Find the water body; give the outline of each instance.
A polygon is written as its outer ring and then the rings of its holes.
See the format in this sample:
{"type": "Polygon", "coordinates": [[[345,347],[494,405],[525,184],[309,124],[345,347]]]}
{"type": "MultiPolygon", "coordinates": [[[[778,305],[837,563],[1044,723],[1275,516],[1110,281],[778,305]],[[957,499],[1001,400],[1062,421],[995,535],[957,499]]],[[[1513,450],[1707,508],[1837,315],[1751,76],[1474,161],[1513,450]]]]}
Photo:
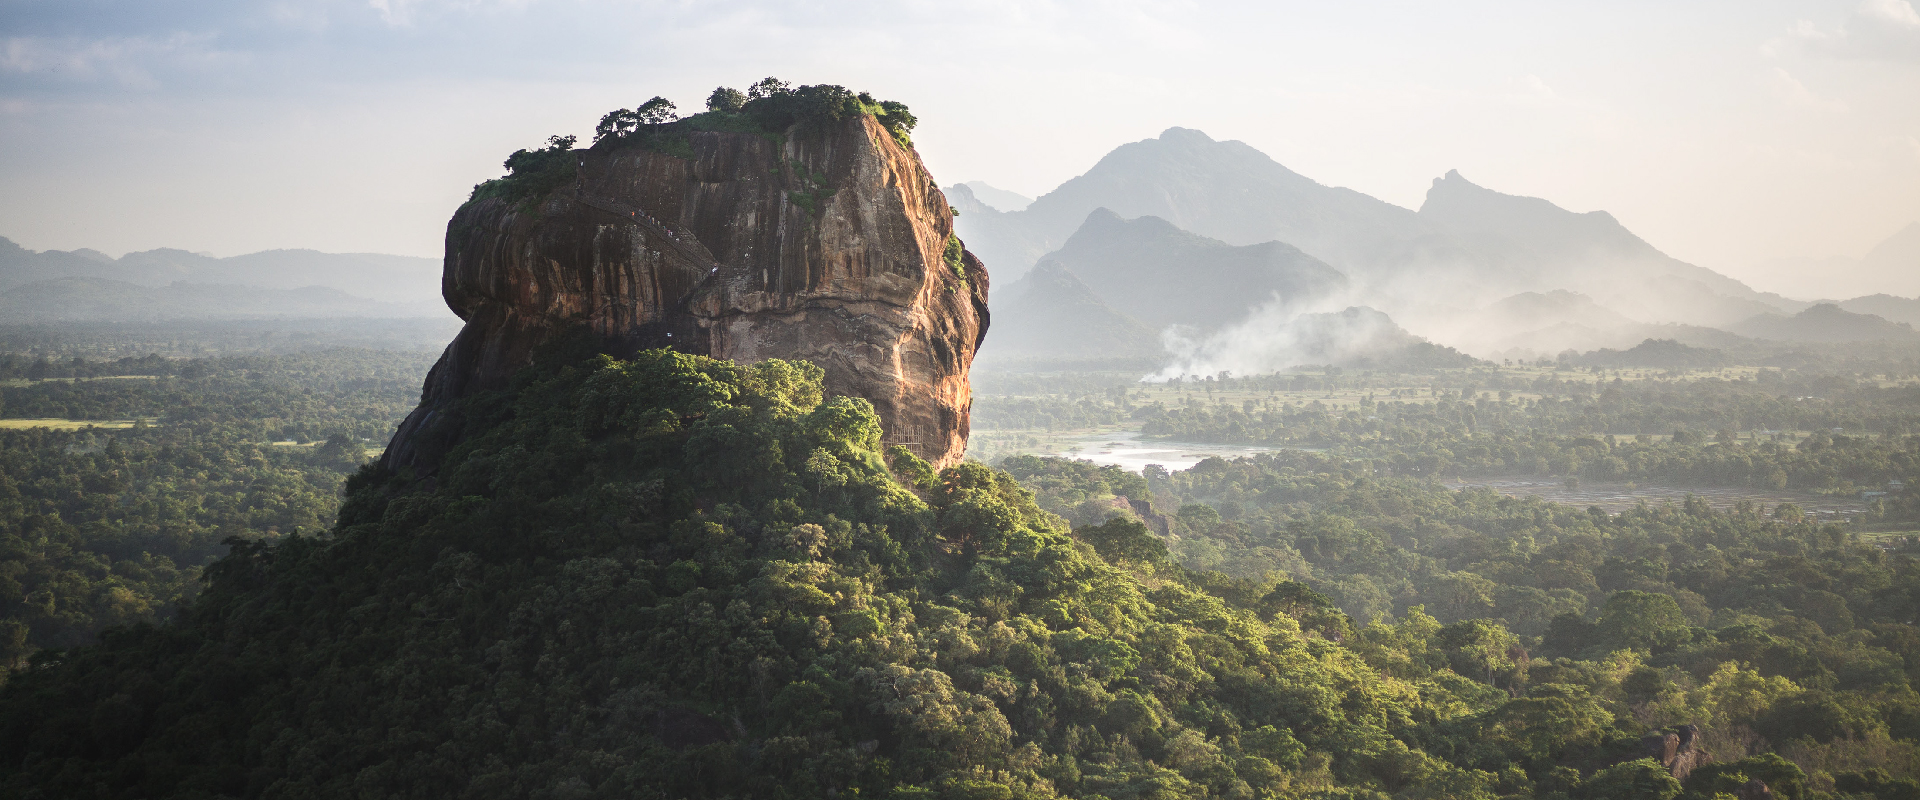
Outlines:
{"type": "Polygon", "coordinates": [[[1139,431],[1118,431],[1087,435],[1076,439],[1064,449],[1052,454],[1060,457],[1087,460],[1103,465],[1115,465],[1139,474],[1148,464],[1157,464],[1171,471],[1185,470],[1210,457],[1231,458],[1274,451],[1281,448],[1254,446],[1188,443],[1143,439],[1139,431]]]}
{"type": "MultiPolygon", "coordinates": [[[[1770,507],[1782,503],[1793,503],[1815,518],[1832,521],[1847,519],[1866,512],[1866,503],[1854,498],[1839,498],[1800,492],[1720,487],[1692,487],[1651,484],[1602,483],[1582,482],[1578,488],[1567,488],[1563,478],[1519,477],[1467,478],[1444,481],[1449,488],[1484,487],[1511,496],[1532,496],[1581,508],[1598,506],[1609,513],[1619,513],[1643,502],[1656,507],[1664,503],[1681,504],[1689,494],[1700,498],[1716,509],[1727,510],[1742,500],[1770,507]]],[[[1312,449],[1262,446],[1189,443],[1143,438],[1139,431],[1114,431],[1080,436],[1050,455],[1118,466],[1139,474],[1148,464],[1157,464],[1172,472],[1188,469],[1209,457],[1232,458],[1285,449],[1312,449]]]]}

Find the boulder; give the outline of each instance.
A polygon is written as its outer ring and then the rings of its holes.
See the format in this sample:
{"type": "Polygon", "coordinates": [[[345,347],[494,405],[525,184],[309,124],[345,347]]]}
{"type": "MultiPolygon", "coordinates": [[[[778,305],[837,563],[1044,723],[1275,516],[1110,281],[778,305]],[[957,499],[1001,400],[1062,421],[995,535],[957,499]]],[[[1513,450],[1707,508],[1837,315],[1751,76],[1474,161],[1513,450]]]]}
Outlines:
{"type": "Polygon", "coordinates": [[[871,116],[856,115],[825,126],[797,125],[783,135],[688,130],[674,138],[608,139],[575,154],[577,170],[570,182],[527,198],[478,197],[458,210],[448,225],[442,287],[446,302],[467,323],[425,381],[421,405],[402,424],[382,460],[385,467],[428,474],[460,435],[444,414],[463,396],[502,387],[544,347],[575,337],[615,357],[658,346],[745,363],[774,358],[809,361],[824,369],[827,392],[867,399],[883,421],[885,443],[903,445],[939,467],[959,461],[965,450],[971,399],[967,371],[988,327],[986,269],[953,238],[953,212],[918,156],[871,116]]]}

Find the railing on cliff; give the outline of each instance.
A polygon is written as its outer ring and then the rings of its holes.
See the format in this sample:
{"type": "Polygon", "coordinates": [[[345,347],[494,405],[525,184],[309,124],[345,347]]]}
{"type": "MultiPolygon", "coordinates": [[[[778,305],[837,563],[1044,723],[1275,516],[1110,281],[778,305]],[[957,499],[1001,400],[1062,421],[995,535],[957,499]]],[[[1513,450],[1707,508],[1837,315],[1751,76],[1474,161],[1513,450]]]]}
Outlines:
{"type": "Polygon", "coordinates": [[[564,192],[564,196],[589,207],[627,219],[656,234],[665,245],[693,263],[709,266],[711,276],[722,264],[697,240],[690,236],[683,238],[676,232],[641,209],[608,199],[592,197],[578,192],[564,192]]]}

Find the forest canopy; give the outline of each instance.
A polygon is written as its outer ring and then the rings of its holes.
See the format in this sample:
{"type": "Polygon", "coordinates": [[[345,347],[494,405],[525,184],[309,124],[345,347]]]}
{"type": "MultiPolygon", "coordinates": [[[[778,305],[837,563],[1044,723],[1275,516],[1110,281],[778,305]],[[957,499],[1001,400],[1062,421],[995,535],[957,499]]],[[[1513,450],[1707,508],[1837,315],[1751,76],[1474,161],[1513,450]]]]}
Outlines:
{"type": "MultiPolygon", "coordinates": [[[[641,147],[684,158],[693,157],[687,134],[702,131],[749,133],[778,137],[794,133],[814,133],[861,114],[875,118],[902,147],[912,147],[911,133],[918,120],[903,103],[876,99],[867,93],[827,84],[795,86],[770,76],[742,91],[720,86],[707,98],[704,111],[681,117],[674,102],[658,95],[635,107],[610,110],[597,122],[592,143],[594,147],[641,147]]],[[[495,196],[511,203],[542,195],[573,178],[578,167],[573,150],[577,137],[554,135],[541,149],[515,151],[504,164],[509,174],[477,185],[468,202],[495,196]]]]}
{"type": "MultiPolygon", "coordinates": [[[[1912,596],[1887,592],[1855,611],[1854,648],[1885,668],[1833,670],[1811,623],[1757,622],[1709,632],[1656,585],[1632,578],[1590,613],[1547,626],[1548,660],[1499,620],[1414,606],[1360,620],[1341,611],[1344,584],[1241,578],[1182,567],[1137,512],[1069,525],[1008,474],[969,462],[936,473],[902,449],[881,453],[878,421],[865,401],[823,395],[818,367],[772,360],[749,366],[651,350],[632,359],[546,363],[518,374],[509,390],[474,396],[447,418],[464,439],[429,479],[365,469],[352,482],[332,535],[237,543],[174,624],[109,631],[100,645],[41,653],[0,695],[0,787],[63,796],[320,796],[1050,797],[1712,797],[1760,776],[1782,797],[1806,797],[1807,773],[1767,751],[1732,754],[1682,780],[1642,740],[1670,719],[1761,732],[1828,758],[1827,785],[1897,786],[1901,777],[1864,770],[1841,742],[1872,741],[1884,754],[1913,752],[1912,642],[1875,620],[1910,613],[1912,596]]],[[[1221,535],[1248,514],[1207,490],[1043,459],[1012,464],[1047,497],[1193,497],[1173,516],[1188,535],[1221,535]]],[[[1365,574],[1372,530],[1309,515],[1289,545],[1332,577],[1365,574]]],[[[1376,505],[1466,525],[1414,491],[1396,500],[1335,471],[1329,479],[1303,475],[1273,498],[1322,496],[1348,515],[1376,505]]],[[[1848,543],[1797,523],[1765,529],[1801,557],[1846,564],[1848,543]]],[[[1500,513],[1575,533],[1602,523],[1534,503],[1500,513]]],[[[1735,522],[1691,509],[1709,527],[1735,522]]]]}

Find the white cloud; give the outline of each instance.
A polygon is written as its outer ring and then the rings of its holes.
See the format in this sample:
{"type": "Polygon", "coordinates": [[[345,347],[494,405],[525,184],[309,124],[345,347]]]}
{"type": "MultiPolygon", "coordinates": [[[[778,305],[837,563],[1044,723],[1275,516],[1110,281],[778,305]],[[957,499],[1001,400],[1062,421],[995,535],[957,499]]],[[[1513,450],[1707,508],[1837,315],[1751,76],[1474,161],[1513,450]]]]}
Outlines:
{"type": "Polygon", "coordinates": [[[1785,101],[1791,105],[1804,108],[1836,113],[1848,111],[1848,105],[1842,100],[1821,97],[1783,68],[1774,67],[1776,90],[1785,101]]]}
{"type": "Polygon", "coordinates": [[[1920,62],[1920,13],[1910,0],[1864,0],[1838,27],[1830,31],[1822,29],[1812,21],[1800,20],[1791,30],[1791,37],[1811,53],[1846,58],[1882,59],[1920,62]]]}
{"type": "Polygon", "coordinates": [[[1510,81],[1513,90],[1508,94],[1513,100],[1534,102],[1545,101],[1555,101],[1560,99],[1559,95],[1540,76],[1533,74],[1527,74],[1521,77],[1510,81]]]}
{"type": "Polygon", "coordinates": [[[535,4],[538,0],[366,0],[367,7],[378,12],[383,22],[393,27],[411,27],[425,14],[455,14],[493,10],[523,9],[535,4]]]}
{"type": "Polygon", "coordinates": [[[88,39],[73,37],[12,36],[0,43],[0,72],[60,81],[98,82],[103,80],[133,87],[151,87],[157,83],[153,73],[159,62],[204,62],[221,57],[208,47],[212,36],[181,33],[163,37],[115,37],[88,39]]]}
{"type": "Polygon", "coordinates": [[[1920,12],[1915,9],[1908,0],[1865,0],[1858,10],[1862,16],[1875,19],[1894,26],[1910,29],[1920,29],[1920,12]]]}

